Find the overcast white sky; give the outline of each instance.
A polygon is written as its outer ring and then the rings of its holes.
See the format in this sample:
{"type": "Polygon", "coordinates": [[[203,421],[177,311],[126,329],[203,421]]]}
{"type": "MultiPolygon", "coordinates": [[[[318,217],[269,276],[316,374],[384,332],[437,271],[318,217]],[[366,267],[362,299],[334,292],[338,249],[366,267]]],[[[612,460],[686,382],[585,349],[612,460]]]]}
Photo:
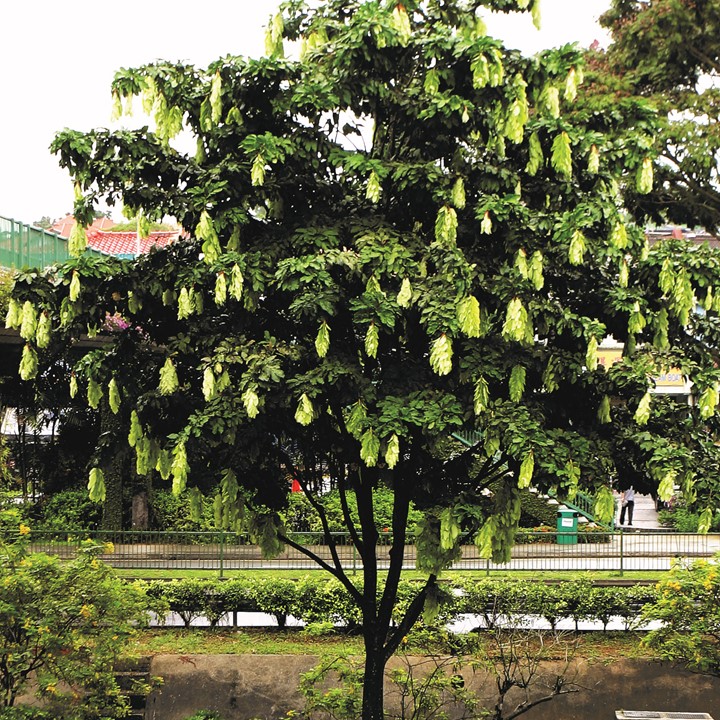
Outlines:
{"type": "MultiPolygon", "coordinates": [[[[54,219],[72,211],[72,187],[69,177],[47,149],[56,131],[67,127],[84,131],[110,125],[110,84],[115,71],[122,67],[135,67],[157,59],[187,61],[202,67],[217,58],[231,53],[259,57],[264,47],[264,26],[280,0],[123,0],[122,4],[102,0],[19,0],[2,2],[0,24],[3,30],[0,42],[0,215],[31,223],[46,215],[54,219]]],[[[541,49],[575,41],[586,47],[596,39],[606,45],[607,37],[595,21],[608,7],[611,0],[541,0],[543,31],[536,32],[527,14],[487,21],[491,32],[503,38],[507,44],[531,53],[541,49]]]]}

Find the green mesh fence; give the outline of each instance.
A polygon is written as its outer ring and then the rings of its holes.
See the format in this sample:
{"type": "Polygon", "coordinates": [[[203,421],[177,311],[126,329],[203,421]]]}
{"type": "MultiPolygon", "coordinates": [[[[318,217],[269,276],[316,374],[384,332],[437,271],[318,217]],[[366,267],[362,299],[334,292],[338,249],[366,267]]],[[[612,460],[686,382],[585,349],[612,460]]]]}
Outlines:
{"type": "Polygon", "coordinates": [[[54,234],[11,219],[0,217],[0,266],[18,269],[25,267],[32,267],[43,268],[53,264],[65,261],[69,258],[67,246],[67,241],[54,234]]]}

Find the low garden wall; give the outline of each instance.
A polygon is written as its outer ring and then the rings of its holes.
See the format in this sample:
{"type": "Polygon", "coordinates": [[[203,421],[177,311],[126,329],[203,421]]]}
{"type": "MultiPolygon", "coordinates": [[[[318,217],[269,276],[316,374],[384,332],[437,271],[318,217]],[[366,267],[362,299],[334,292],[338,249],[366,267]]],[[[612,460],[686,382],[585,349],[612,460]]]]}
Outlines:
{"type": "MultiPolygon", "coordinates": [[[[319,659],[311,656],[194,655],[165,655],[154,657],[151,666],[151,673],[164,679],[163,686],[149,695],[145,717],[154,720],[184,720],[198,710],[214,710],[225,720],[280,720],[293,710],[299,712],[304,706],[298,688],[301,673],[309,671],[319,659]]],[[[674,711],[716,714],[720,704],[720,679],[687,671],[665,664],[640,660],[624,660],[607,663],[579,660],[565,677],[579,686],[579,691],[564,695],[531,709],[523,716],[524,720],[614,720],[616,709],[674,711]]],[[[467,684],[494,706],[494,679],[482,673],[464,672],[467,684]]],[[[394,702],[392,696],[387,697],[388,707],[394,702]]],[[[553,665],[548,663],[547,672],[553,673],[553,665]]]]}

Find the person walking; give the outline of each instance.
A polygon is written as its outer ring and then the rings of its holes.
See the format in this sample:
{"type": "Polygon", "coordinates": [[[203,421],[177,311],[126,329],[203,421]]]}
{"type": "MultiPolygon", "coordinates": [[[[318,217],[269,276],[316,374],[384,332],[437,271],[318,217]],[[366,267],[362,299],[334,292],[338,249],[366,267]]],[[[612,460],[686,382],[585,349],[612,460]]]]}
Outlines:
{"type": "Polygon", "coordinates": [[[627,511],[628,525],[632,526],[634,508],[635,492],[632,485],[621,493],[621,499],[620,526],[625,524],[626,511],[627,511]]]}

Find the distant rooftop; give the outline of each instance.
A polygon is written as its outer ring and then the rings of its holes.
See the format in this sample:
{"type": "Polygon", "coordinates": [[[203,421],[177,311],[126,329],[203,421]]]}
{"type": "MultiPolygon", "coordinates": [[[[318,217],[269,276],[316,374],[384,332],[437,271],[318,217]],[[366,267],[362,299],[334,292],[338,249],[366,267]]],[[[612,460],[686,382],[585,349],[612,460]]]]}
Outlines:
{"type": "MultiPolygon", "coordinates": [[[[145,238],[138,239],[136,232],[111,232],[110,228],[116,225],[114,221],[105,217],[99,217],[86,230],[88,246],[90,250],[107,255],[112,255],[118,257],[132,257],[146,253],[153,247],[162,248],[177,240],[181,234],[181,230],[152,232],[145,238]]],[[[68,215],[52,224],[50,230],[63,238],[69,238],[76,221],[72,215],[68,215]]]]}

